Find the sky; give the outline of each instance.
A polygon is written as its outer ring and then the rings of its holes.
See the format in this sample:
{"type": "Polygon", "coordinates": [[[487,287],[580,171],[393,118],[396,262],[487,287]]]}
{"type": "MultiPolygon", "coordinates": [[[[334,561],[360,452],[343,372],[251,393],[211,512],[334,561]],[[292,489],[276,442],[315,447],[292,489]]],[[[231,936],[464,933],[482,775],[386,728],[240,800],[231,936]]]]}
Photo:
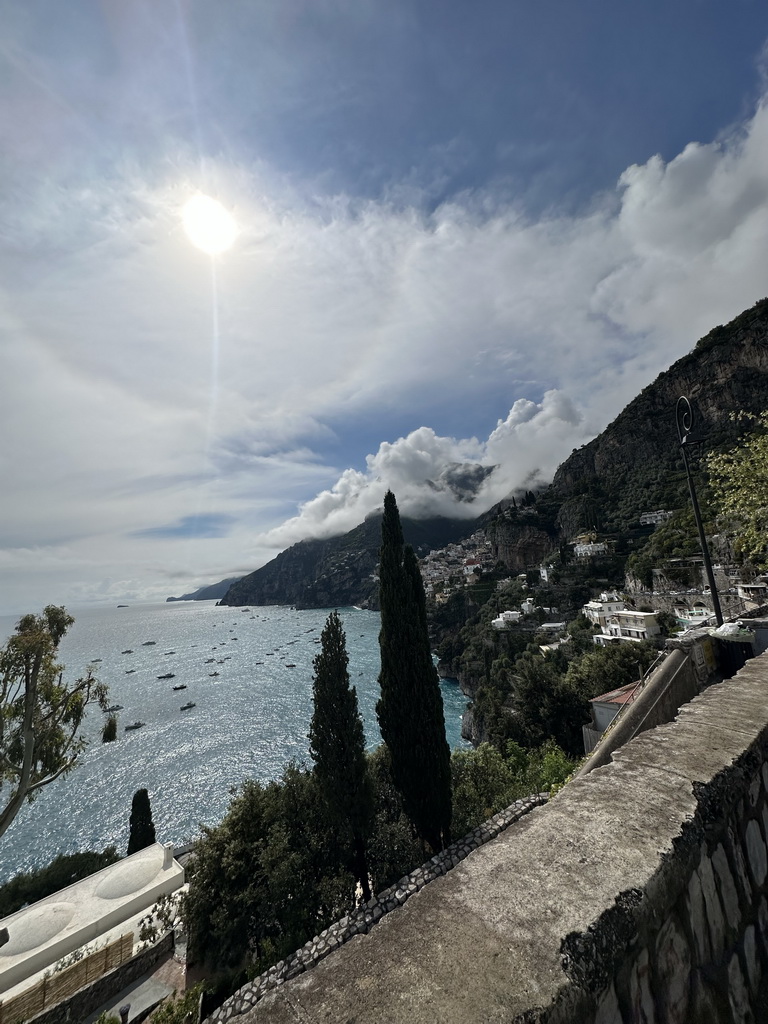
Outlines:
{"type": "Polygon", "coordinates": [[[756,0],[331,0],[0,0],[0,545],[0,614],[20,614],[53,603],[76,606],[162,599],[259,567],[298,539],[344,533],[381,505],[388,487],[405,514],[476,516],[507,494],[548,481],[561,460],[604,428],[637,393],[709,331],[768,294],[768,4],[756,0]],[[183,224],[185,203],[199,194],[214,198],[235,222],[234,244],[214,257],[192,244],[183,224]]]}

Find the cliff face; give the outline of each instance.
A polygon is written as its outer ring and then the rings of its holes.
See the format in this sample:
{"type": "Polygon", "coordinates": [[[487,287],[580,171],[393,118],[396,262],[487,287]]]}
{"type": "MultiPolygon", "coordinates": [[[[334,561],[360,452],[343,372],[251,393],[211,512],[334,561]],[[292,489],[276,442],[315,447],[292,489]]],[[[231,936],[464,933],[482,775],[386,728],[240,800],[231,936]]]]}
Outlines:
{"type": "Polygon", "coordinates": [[[496,560],[504,563],[512,573],[519,574],[542,561],[555,545],[553,538],[541,528],[522,522],[511,521],[502,516],[490,525],[486,533],[491,542],[491,549],[496,560]]]}
{"type": "Polygon", "coordinates": [[[676,495],[685,493],[675,415],[677,399],[683,394],[689,398],[696,414],[692,438],[706,439],[706,450],[733,441],[745,427],[732,419],[730,414],[742,411],[758,414],[768,408],[768,299],[764,299],[725,326],[717,327],[701,340],[692,352],[681,359],[640,393],[597,438],[572,454],[557,470],[550,492],[563,501],[580,493],[593,493],[599,500],[609,525],[626,523],[631,511],[628,495],[639,513],[643,508],[674,507],[676,495]]]}
{"type": "MultiPolygon", "coordinates": [[[[343,536],[324,540],[302,541],[287,549],[266,565],[238,581],[227,592],[220,603],[233,606],[287,604],[302,608],[323,608],[356,605],[369,608],[378,608],[378,582],[373,578],[378,563],[381,540],[381,516],[374,516],[343,536]]],[[[476,528],[476,520],[454,520],[438,518],[417,521],[403,518],[402,523],[405,540],[421,555],[434,548],[440,548],[471,534],[476,528]]]]}

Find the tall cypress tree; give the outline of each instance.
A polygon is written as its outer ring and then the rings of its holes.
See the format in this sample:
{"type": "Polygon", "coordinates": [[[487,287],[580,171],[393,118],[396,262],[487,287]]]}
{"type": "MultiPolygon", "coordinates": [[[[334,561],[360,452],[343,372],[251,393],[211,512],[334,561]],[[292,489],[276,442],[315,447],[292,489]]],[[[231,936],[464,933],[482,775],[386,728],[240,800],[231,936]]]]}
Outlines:
{"type": "Polygon", "coordinates": [[[364,900],[371,899],[366,853],[366,840],[371,828],[373,813],[373,795],[365,755],[363,724],[359,714],[356,689],[349,686],[348,661],[344,633],[339,615],[334,611],[329,616],[321,635],[321,650],[314,660],[313,700],[314,706],[309,735],[311,755],[315,763],[315,774],[320,784],[326,803],[337,826],[349,834],[352,853],[352,869],[361,887],[364,900]]]}
{"type": "Polygon", "coordinates": [[[381,696],[377,704],[377,714],[382,736],[391,753],[393,779],[402,796],[405,809],[420,836],[437,852],[450,842],[451,802],[450,750],[445,735],[444,715],[438,676],[432,661],[427,624],[425,594],[416,556],[410,546],[405,546],[395,497],[389,490],[385,496],[380,561],[380,592],[381,628],[379,638],[381,657],[380,685],[381,696]]]}
{"type": "Polygon", "coordinates": [[[127,854],[128,856],[156,842],[155,828],[152,819],[151,807],[147,789],[140,789],[133,795],[130,819],[130,832],[127,854]]]}

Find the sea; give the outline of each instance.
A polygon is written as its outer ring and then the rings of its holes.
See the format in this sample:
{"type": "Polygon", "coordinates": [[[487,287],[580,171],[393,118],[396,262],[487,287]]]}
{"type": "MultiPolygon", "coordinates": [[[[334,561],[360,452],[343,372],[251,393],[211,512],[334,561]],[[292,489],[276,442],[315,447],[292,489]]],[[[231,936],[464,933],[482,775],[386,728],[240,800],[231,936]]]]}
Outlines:
{"type": "MultiPolygon", "coordinates": [[[[65,667],[64,680],[72,682],[92,664],[96,677],[109,685],[109,705],[119,705],[117,741],[105,744],[100,741],[105,715],[97,708],[91,709],[81,732],[90,741],[75,770],[42,789],[33,804],[25,804],[0,842],[0,883],[17,873],[46,865],[58,854],[115,846],[124,854],[128,841],[131,800],[136,789],[148,788],[158,840],[179,847],[198,837],[202,825],[215,826],[225,814],[235,788],[248,779],[274,780],[290,760],[308,764],[308,733],[312,710],[313,661],[329,610],[298,610],[286,607],[228,608],[209,601],[69,609],[76,621],[60,645],[59,660],[65,667]],[[144,722],[140,729],[126,730],[133,722],[144,722]]],[[[356,687],[369,750],[381,743],[375,712],[380,662],[378,642],[379,613],[355,608],[338,609],[346,633],[350,681],[356,687]]],[[[454,680],[441,680],[447,738],[452,748],[469,746],[461,737],[461,716],[468,702],[454,680]]],[[[18,617],[0,617],[0,643],[11,634],[18,617]]]]}

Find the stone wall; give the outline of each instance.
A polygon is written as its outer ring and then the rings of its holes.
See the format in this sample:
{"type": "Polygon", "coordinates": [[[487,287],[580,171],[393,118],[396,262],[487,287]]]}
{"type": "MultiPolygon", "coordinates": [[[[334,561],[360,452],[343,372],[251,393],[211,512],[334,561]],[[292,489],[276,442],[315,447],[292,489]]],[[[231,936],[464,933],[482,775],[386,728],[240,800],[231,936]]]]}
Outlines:
{"type": "Polygon", "coordinates": [[[615,752],[612,762],[567,785],[548,804],[536,808],[413,894],[366,934],[358,934],[315,965],[268,992],[238,1020],[238,1024],[383,1024],[479,1024],[490,1021],[511,1024],[758,1024],[768,1018],[768,653],[749,662],[734,678],[714,685],[685,705],[674,721],[646,731],[615,752]]]}

